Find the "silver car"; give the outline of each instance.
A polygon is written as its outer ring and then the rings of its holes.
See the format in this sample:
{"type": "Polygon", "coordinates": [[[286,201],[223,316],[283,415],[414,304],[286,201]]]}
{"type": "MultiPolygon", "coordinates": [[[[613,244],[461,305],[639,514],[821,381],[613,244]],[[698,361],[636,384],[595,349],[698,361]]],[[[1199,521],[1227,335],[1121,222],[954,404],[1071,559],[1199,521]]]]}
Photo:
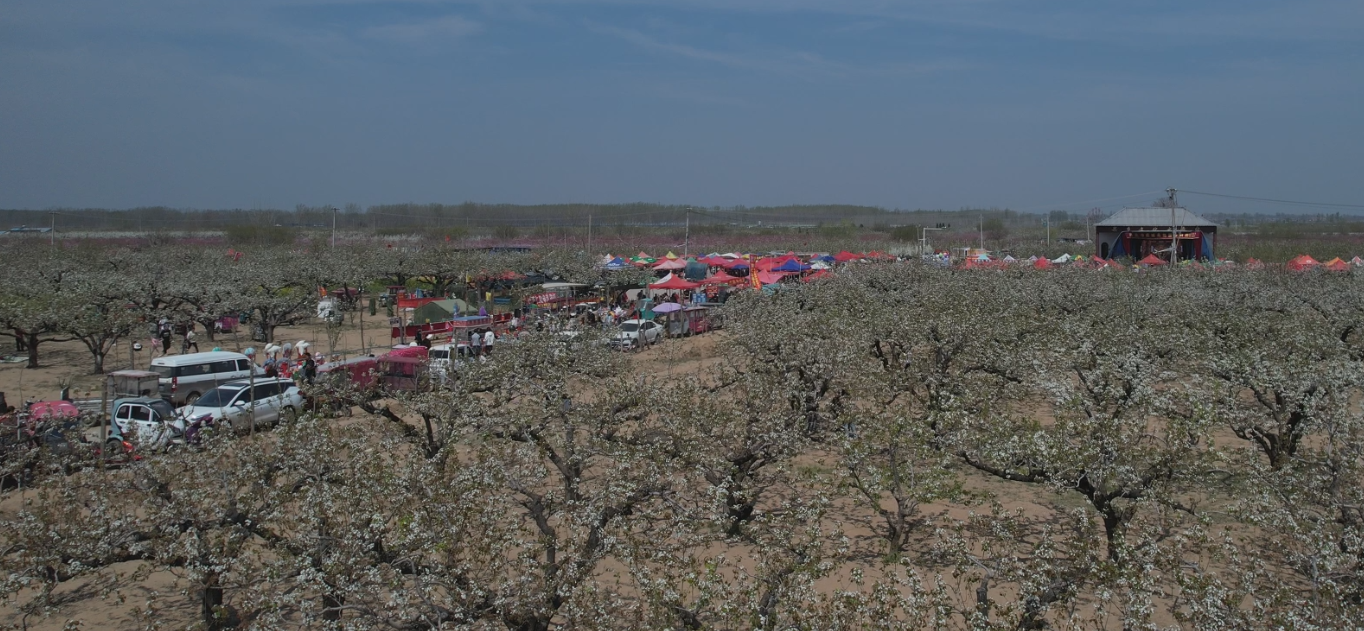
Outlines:
{"type": "Polygon", "coordinates": [[[618,331],[610,340],[613,347],[620,348],[638,348],[657,343],[662,337],[663,327],[652,320],[634,319],[621,322],[618,331]]]}
{"type": "Polygon", "coordinates": [[[177,416],[187,422],[198,420],[212,420],[215,425],[221,426],[224,422],[235,431],[245,431],[251,428],[276,424],[281,420],[292,420],[304,406],[305,398],[296,385],[289,379],[240,380],[227,383],[205,393],[192,404],[177,409],[177,416]]]}

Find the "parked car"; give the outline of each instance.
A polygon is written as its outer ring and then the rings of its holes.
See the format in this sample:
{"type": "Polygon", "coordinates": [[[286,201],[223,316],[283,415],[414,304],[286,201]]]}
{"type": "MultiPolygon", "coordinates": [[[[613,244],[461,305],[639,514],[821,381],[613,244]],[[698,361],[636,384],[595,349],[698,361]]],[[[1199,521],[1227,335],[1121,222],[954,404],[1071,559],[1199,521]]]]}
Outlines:
{"type": "Polygon", "coordinates": [[[612,346],[616,348],[638,348],[656,343],[660,340],[663,332],[663,327],[652,320],[633,319],[621,322],[618,331],[610,340],[612,346]]]}
{"type": "Polygon", "coordinates": [[[172,405],[163,399],[147,397],[134,397],[115,400],[112,410],[112,430],[144,444],[163,444],[182,428],[173,426],[177,419],[176,411],[172,405]]]}
{"type": "Polygon", "coordinates": [[[253,380],[239,380],[226,383],[205,393],[192,404],[179,408],[175,413],[183,423],[211,421],[215,425],[225,426],[237,431],[245,431],[249,428],[272,425],[282,419],[290,420],[305,406],[305,398],[293,381],[285,379],[268,378],[253,380]]]}
{"type": "Polygon", "coordinates": [[[203,394],[227,382],[249,377],[253,374],[261,374],[260,369],[242,353],[215,351],[156,358],[151,361],[150,370],[159,374],[159,395],[173,404],[180,405],[191,405],[203,394]]]}

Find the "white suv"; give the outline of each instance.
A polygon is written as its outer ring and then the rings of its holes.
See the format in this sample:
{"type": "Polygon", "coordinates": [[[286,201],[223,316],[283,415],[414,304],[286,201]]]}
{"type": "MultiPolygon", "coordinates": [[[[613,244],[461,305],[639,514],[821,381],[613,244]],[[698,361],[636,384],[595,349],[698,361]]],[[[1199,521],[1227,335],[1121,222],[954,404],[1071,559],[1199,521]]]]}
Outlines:
{"type": "Polygon", "coordinates": [[[652,320],[634,319],[621,322],[618,331],[610,340],[612,346],[618,348],[638,348],[659,342],[663,332],[663,327],[652,320]]]}
{"type": "Polygon", "coordinates": [[[272,425],[282,419],[291,421],[304,406],[304,396],[292,381],[286,379],[267,378],[252,380],[240,380],[227,383],[207,392],[192,404],[178,409],[176,414],[187,423],[197,420],[212,420],[215,425],[225,424],[236,431],[245,431],[252,427],[253,420],[256,427],[272,425]]]}

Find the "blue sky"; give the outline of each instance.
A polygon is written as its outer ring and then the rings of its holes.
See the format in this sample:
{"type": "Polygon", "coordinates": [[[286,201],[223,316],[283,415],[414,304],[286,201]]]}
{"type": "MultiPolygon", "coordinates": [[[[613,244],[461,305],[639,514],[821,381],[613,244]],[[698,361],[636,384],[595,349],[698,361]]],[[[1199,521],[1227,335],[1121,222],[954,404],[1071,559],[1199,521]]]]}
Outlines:
{"type": "MultiPolygon", "coordinates": [[[[866,0],[415,1],[281,0],[8,0],[0,6],[0,208],[172,206],[206,208],[404,202],[650,202],[722,205],[849,203],[904,208],[1006,207],[1027,210],[1141,204],[1166,186],[1238,195],[1364,204],[1364,4],[1356,0],[1240,1],[866,0]]],[[[1292,211],[1293,207],[1185,196],[1186,205],[1202,210],[1292,211]]]]}

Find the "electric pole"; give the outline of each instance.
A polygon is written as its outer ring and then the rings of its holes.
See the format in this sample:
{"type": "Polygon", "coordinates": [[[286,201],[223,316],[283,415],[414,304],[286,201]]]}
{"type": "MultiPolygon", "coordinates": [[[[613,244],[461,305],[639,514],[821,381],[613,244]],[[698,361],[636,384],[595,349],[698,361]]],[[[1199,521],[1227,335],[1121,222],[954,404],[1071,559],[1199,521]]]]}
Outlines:
{"type": "Polygon", "coordinates": [[[687,258],[689,251],[689,221],[692,206],[687,206],[685,210],[685,221],[684,244],[684,259],[687,258]]]}
{"type": "Polygon", "coordinates": [[[1172,240],[1170,260],[1172,270],[1178,259],[1178,238],[1176,214],[1177,202],[1176,194],[1177,190],[1174,188],[1168,188],[1166,192],[1168,193],[1168,203],[1171,209],[1171,228],[1172,240]]]}
{"type": "Polygon", "coordinates": [[[333,224],[332,229],[331,248],[334,249],[336,245],[336,237],[337,221],[337,217],[339,210],[338,208],[333,206],[331,209],[333,212],[333,224]]]}

